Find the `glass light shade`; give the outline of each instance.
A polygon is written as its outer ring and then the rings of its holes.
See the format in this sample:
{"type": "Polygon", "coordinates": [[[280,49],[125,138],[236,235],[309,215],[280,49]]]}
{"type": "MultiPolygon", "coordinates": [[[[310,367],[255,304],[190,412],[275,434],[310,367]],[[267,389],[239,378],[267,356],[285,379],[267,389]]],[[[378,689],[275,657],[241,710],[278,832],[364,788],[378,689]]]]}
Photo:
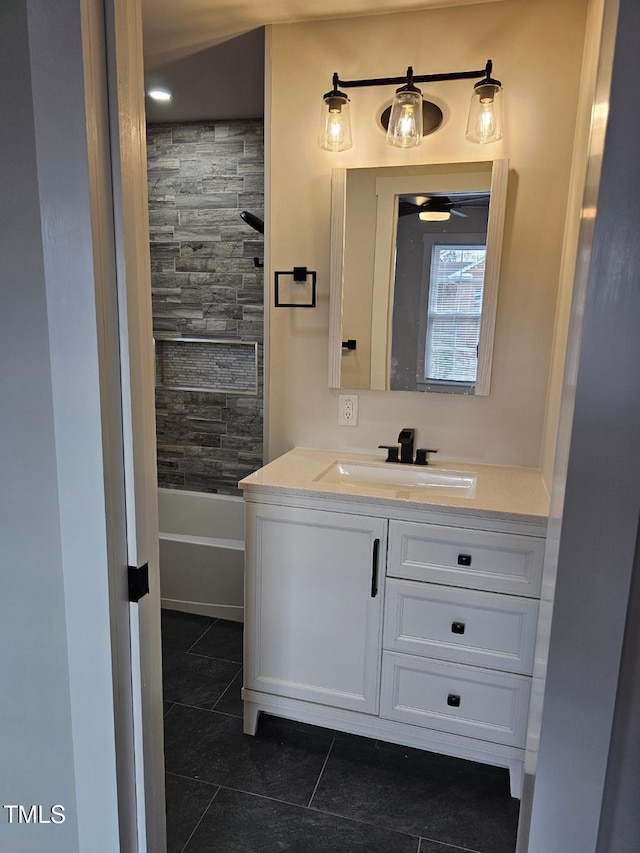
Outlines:
{"type": "Polygon", "coordinates": [[[325,150],[336,152],[344,151],[352,147],[352,141],[349,106],[349,102],[346,96],[339,96],[330,94],[323,98],[320,129],[318,141],[319,147],[325,150]]]}
{"type": "Polygon", "coordinates": [[[465,137],[469,141],[484,144],[497,141],[503,137],[502,104],[502,90],[499,84],[493,82],[485,84],[480,83],[475,86],[471,101],[469,115],[465,137]]]}
{"type": "Polygon", "coordinates": [[[423,211],[419,213],[419,219],[423,221],[448,221],[451,217],[451,213],[447,211],[437,211],[423,211]]]}
{"type": "Polygon", "coordinates": [[[414,147],[421,143],[423,134],[422,94],[419,90],[409,91],[398,90],[395,95],[391,111],[387,132],[387,144],[402,148],[414,147]]]}

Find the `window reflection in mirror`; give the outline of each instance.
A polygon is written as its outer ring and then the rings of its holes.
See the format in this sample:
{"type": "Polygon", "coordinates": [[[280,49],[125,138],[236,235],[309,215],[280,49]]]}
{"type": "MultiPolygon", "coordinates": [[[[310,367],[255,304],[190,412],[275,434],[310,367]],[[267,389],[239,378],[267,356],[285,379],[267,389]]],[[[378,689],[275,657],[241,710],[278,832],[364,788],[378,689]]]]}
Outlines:
{"type": "Polygon", "coordinates": [[[332,170],[332,210],[329,386],[334,388],[442,392],[486,396],[489,392],[508,173],[508,160],[332,170]],[[347,340],[356,347],[341,347],[347,340]]]}
{"type": "Polygon", "coordinates": [[[398,196],[393,308],[390,367],[390,390],[472,393],[476,383],[486,255],[486,234],[490,194],[485,192],[473,194],[456,193],[421,196],[410,194],[398,196]],[[407,316],[416,316],[415,324],[407,324],[407,316]]]}

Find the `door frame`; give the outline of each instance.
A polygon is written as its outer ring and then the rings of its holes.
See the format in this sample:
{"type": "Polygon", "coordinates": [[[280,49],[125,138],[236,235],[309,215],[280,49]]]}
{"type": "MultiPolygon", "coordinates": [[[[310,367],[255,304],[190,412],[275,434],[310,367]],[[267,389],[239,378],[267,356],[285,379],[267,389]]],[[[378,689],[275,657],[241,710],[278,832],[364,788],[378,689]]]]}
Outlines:
{"type": "Polygon", "coordinates": [[[106,19],[106,56],[108,83],[112,181],[118,311],[120,375],[122,407],[124,474],[128,561],[130,567],[148,566],[149,594],[129,607],[130,620],[134,751],[136,756],[135,775],[139,853],[163,853],[166,847],[159,556],[155,413],[155,366],[151,300],[151,264],[150,260],[141,0],[103,0],[106,19]]]}
{"type": "MultiPolygon", "coordinates": [[[[155,436],[153,410],[153,375],[144,146],[143,82],[140,0],[96,0],[96,12],[103,3],[107,22],[107,60],[111,97],[110,113],[112,124],[115,230],[120,322],[120,357],[123,368],[124,441],[128,558],[132,565],[149,562],[153,595],[131,609],[133,642],[140,641],[140,659],[139,690],[134,689],[133,703],[138,729],[143,735],[137,746],[143,762],[136,767],[136,784],[145,783],[145,806],[138,811],[138,850],[162,851],[164,827],[163,820],[161,687],[157,545],[157,521],[155,497],[155,436]]],[[[545,744],[551,733],[561,731],[553,725],[568,684],[561,681],[559,661],[573,638],[562,631],[566,621],[551,636],[550,675],[544,709],[538,782],[543,782],[552,754],[545,744]]],[[[564,537],[573,522],[577,531],[587,520],[585,506],[571,484],[572,469],[585,459],[579,453],[594,450],[590,443],[595,433],[577,416],[572,437],[567,499],[571,514],[562,527],[564,537]]],[[[576,592],[578,575],[568,570],[554,614],[554,625],[564,613],[577,613],[570,594],[576,592]]],[[[628,589],[623,587],[616,605],[606,616],[622,621],[616,639],[619,662],[628,589]]],[[[595,348],[590,344],[585,350],[583,385],[589,380],[595,348]]],[[[561,545],[560,576],[572,559],[567,545],[561,545]]],[[[532,827],[540,826],[540,807],[534,803],[532,827]]],[[[587,311],[596,312],[606,307],[595,298],[587,311]]],[[[611,731],[611,718],[604,722],[599,736],[611,731]]],[[[612,710],[615,696],[615,685],[606,694],[612,710]]],[[[607,8],[616,8],[619,0],[606,0],[607,8]]],[[[633,0],[621,0],[621,7],[629,9],[633,0]]],[[[94,0],[81,0],[84,10],[94,0]]],[[[568,785],[562,785],[563,796],[568,795],[568,785]]],[[[561,776],[556,776],[555,789],[559,788],[561,776]]],[[[118,783],[127,784],[121,775],[118,783]]],[[[597,822],[600,810],[592,817],[597,822]]]]}
{"type": "Polygon", "coordinates": [[[640,386],[637,366],[640,362],[640,291],[636,272],[640,266],[640,210],[636,201],[640,175],[637,152],[640,117],[628,105],[628,88],[640,71],[637,49],[640,32],[640,9],[633,0],[604,0],[603,42],[596,95],[593,105],[590,162],[584,196],[569,348],[565,372],[564,399],[552,497],[551,548],[556,565],[555,587],[538,761],[532,798],[529,830],[519,849],[535,853],[590,853],[637,848],[640,819],[637,808],[638,754],[640,742],[636,703],[640,672],[637,637],[638,600],[637,585],[640,578],[640,386]]]}

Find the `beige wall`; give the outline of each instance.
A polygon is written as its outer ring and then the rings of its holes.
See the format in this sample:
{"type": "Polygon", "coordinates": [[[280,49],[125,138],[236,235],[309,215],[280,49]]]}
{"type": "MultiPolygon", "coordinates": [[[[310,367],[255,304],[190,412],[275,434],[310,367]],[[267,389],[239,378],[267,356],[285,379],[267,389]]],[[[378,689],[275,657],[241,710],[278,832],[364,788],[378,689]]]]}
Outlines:
{"type": "Polygon", "coordinates": [[[271,36],[270,86],[271,116],[269,174],[271,192],[267,215],[271,271],[305,265],[318,271],[318,309],[271,309],[270,317],[269,457],[276,456],[296,445],[367,449],[395,440],[401,426],[417,427],[419,444],[440,448],[442,458],[539,467],[541,450],[585,24],[587,0],[506,0],[502,3],[305,24],[273,26],[271,36]],[[511,158],[511,172],[496,334],[491,396],[482,398],[395,392],[359,391],[359,425],[355,429],[337,426],[337,391],[327,388],[330,196],[331,169],[335,166],[354,167],[511,158]],[[489,56],[505,88],[506,139],[491,146],[477,146],[463,140],[471,85],[467,80],[422,86],[424,94],[439,104],[446,115],[443,127],[416,149],[401,152],[388,146],[374,118],[392,97],[393,88],[352,90],[353,149],[334,155],[316,147],[321,95],[330,88],[333,71],[348,79],[402,74],[410,62],[417,73],[480,68],[489,56]]]}
{"type": "MultiPolygon", "coordinates": [[[[572,173],[569,188],[569,195],[551,364],[541,463],[542,472],[547,484],[551,484],[555,474],[557,484],[563,484],[567,467],[573,404],[573,399],[582,320],[582,303],[576,305],[574,322],[576,326],[571,351],[567,357],[567,339],[571,314],[579,237],[582,233],[584,239],[591,234],[595,216],[595,207],[585,210],[582,219],[580,214],[583,203],[589,153],[599,166],[608,111],[596,97],[596,82],[603,30],[604,0],[589,0],[589,5],[576,127],[572,173]],[[564,402],[565,410],[561,417],[561,406],[564,402]]],[[[588,262],[588,258],[581,257],[582,268],[588,262]]],[[[581,290],[576,298],[582,300],[583,295],[581,290]]],[[[599,181],[599,174],[590,179],[599,181]]]]}

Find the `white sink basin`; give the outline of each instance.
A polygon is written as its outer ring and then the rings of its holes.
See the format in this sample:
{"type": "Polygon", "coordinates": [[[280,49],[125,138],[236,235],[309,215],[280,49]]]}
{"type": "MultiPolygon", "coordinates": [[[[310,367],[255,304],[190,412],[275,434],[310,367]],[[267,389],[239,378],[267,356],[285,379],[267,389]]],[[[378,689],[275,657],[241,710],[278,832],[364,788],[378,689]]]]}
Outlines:
{"type": "Polygon", "coordinates": [[[413,466],[394,463],[366,463],[343,461],[337,461],[315,478],[316,482],[348,486],[367,487],[377,490],[396,492],[401,491],[425,490],[437,492],[445,496],[452,496],[474,498],[476,489],[477,475],[472,472],[462,472],[427,466],[413,466]]]}

